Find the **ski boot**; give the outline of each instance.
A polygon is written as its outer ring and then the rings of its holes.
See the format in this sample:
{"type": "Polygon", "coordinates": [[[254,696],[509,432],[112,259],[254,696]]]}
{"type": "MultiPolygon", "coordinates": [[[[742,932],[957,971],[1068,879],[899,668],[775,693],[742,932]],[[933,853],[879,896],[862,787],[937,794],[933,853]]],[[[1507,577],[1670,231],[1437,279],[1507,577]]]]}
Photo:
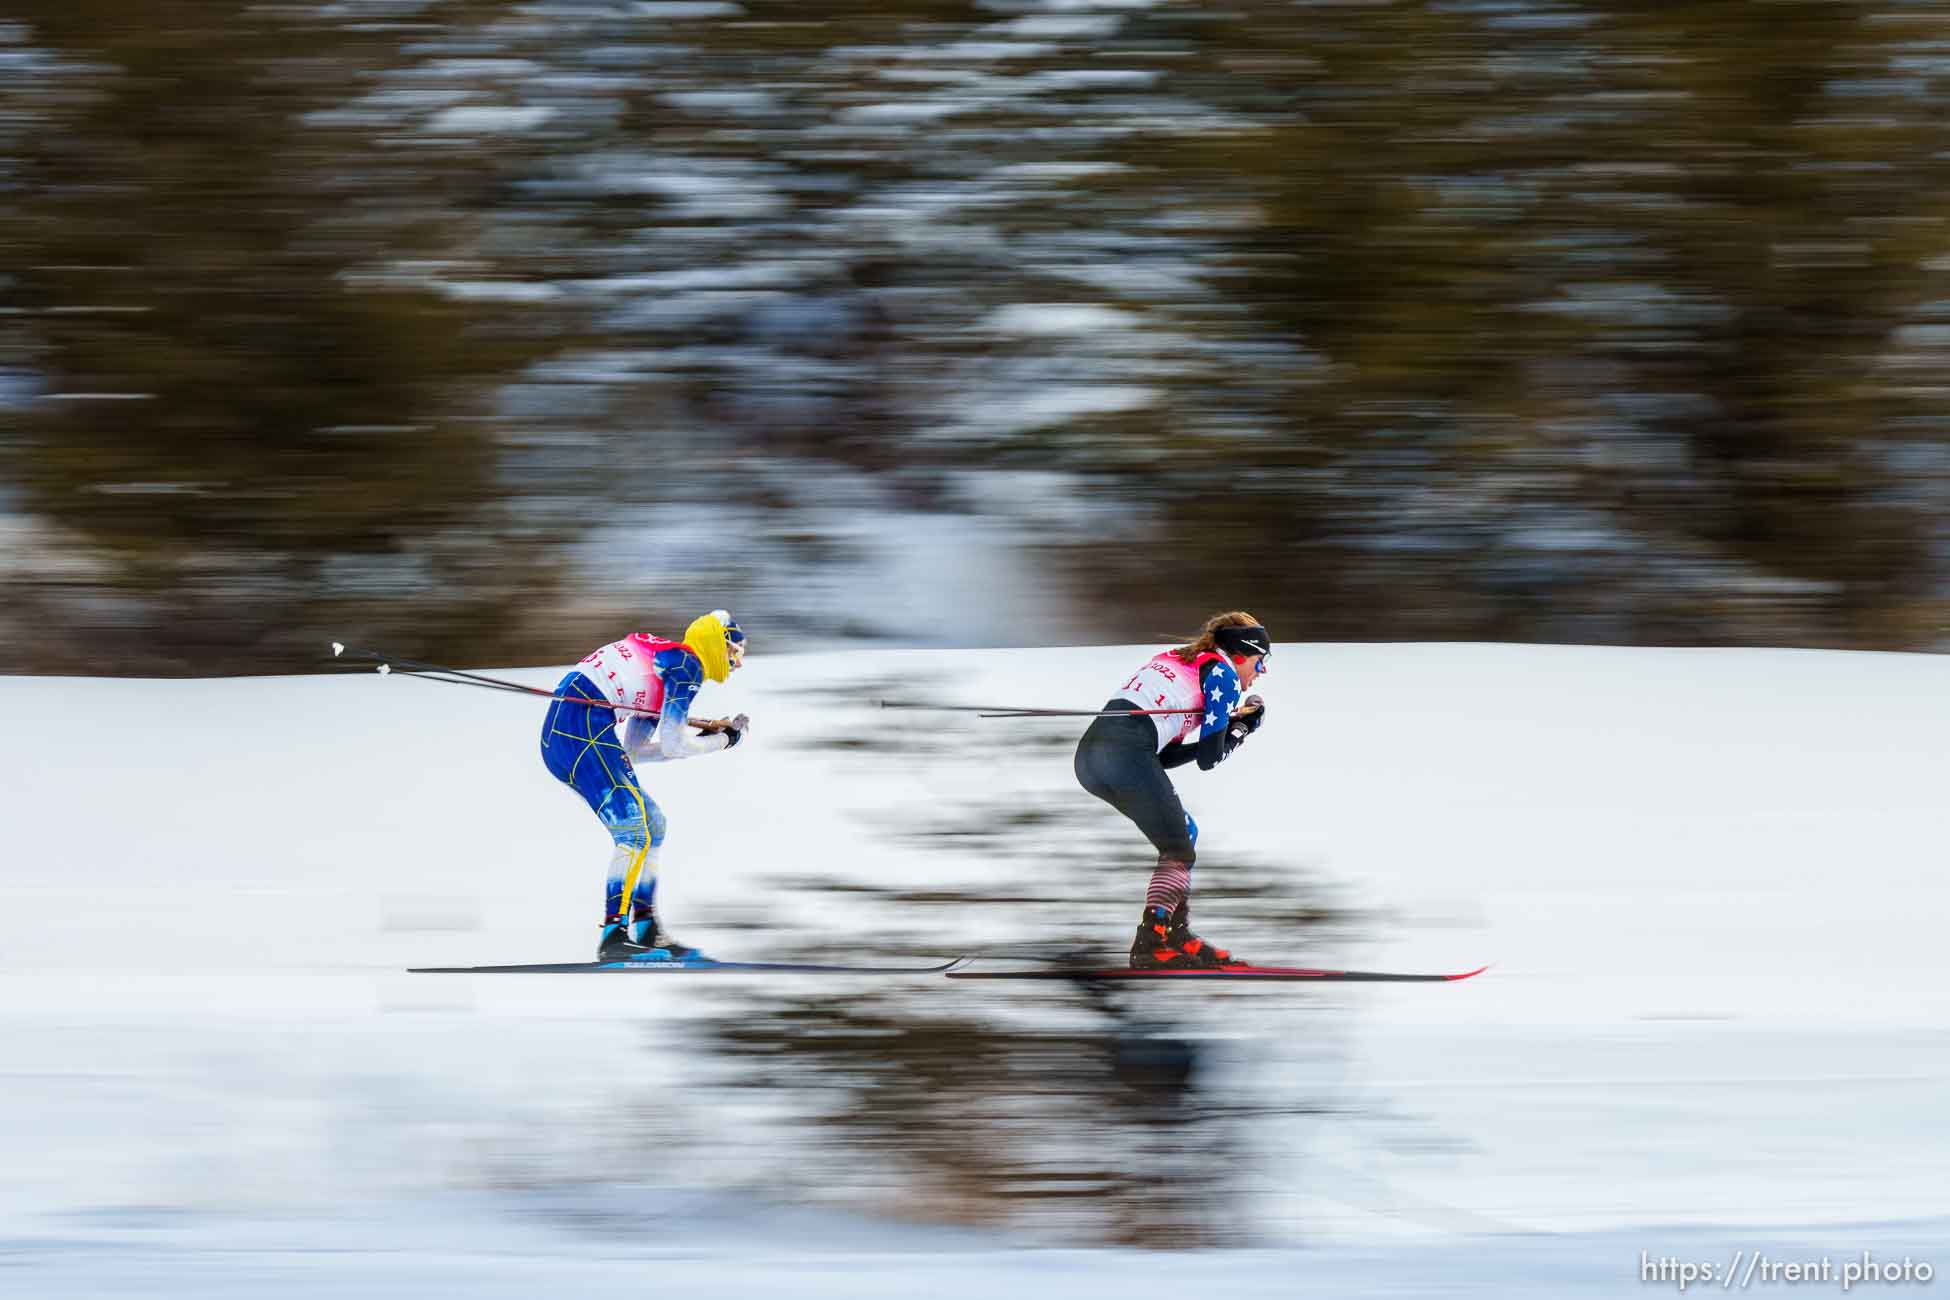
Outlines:
{"type": "Polygon", "coordinates": [[[1160,906],[1146,907],[1130,952],[1130,966],[1135,969],[1216,969],[1247,964],[1226,951],[1190,933],[1188,902],[1182,901],[1170,913],[1160,906]]]}
{"type": "Polygon", "coordinates": [[[636,914],[628,925],[619,918],[605,922],[596,960],[603,962],[633,960],[664,962],[677,962],[704,956],[694,948],[677,942],[664,932],[653,912],[636,914]]]}

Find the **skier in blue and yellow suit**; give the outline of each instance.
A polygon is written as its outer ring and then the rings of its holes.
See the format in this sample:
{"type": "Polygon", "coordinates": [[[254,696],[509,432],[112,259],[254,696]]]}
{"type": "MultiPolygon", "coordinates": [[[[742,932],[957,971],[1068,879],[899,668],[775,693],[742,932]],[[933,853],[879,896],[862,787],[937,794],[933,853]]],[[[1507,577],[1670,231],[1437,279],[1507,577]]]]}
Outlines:
{"type": "Polygon", "coordinates": [[[640,632],[592,652],[560,682],[545,719],[541,735],[541,757],[551,773],[583,798],[608,829],[614,845],[608,872],[598,960],[679,960],[695,951],[672,940],[660,927],[654,905],[658,856],[667,829],[663,813],[641,786],[632,761],[663,761],[716,752],[740,743],[750,726],[747,716],[697,725],[695,738],[689,710],[705,680],[722,683],[743,663],[746,636],[726,610],[716,610],[692,622],[679,642],[640,632]]]}

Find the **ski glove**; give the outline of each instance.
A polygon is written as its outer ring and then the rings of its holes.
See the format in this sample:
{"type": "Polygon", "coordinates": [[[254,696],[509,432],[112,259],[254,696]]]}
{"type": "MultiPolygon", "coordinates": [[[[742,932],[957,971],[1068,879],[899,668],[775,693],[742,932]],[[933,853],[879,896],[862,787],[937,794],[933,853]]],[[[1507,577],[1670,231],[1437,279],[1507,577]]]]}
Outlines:
{"type": "Polygon", "coordinates": [[[1243,703],[1241,710],[1233,715],[1227,730],[1228,751],[1242,742],[1257,730],[1264,720],[1265,712],[1264,702],[1258,695],[1250,695],[1243,703]]]}
{"type": "Polygon", "coordinates": [[[742,740],[750,725],[748,715],[741,713],[721,724],[719,729],[727,738],[726,749],[735,746],[742,740]]]}

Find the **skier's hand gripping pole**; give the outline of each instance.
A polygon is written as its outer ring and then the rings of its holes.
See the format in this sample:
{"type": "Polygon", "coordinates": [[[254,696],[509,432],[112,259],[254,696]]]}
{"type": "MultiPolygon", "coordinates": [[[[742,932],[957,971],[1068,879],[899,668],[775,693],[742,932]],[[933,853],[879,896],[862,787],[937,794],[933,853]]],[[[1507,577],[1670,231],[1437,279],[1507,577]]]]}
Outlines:
{"type": "Polygon", "coordinates": [[[1265,717],[1265,703],[1258,695],[1250,695],[1242,703],[1241,708],[1232,714],[1228,728],[1228,748],[1235,747],[1257,731],[1265,717]]]}
{"type": "Polygon", "coordinates": [[[731,719],[722,719],[708,720],[697,723],[702,734],[723,734],[729,737],[727,748],[736,746],[745,736],[750,726],[748,715],[741,713],[731,719]]]}

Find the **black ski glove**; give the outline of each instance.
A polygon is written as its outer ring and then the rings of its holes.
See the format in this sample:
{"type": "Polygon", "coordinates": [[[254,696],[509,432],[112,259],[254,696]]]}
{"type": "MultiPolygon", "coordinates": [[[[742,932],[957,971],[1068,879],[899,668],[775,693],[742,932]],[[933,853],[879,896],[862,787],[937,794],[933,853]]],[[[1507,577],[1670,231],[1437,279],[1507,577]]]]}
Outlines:
{"type": "Polygon", "coordinates": [[[1232,745],[1236,745],[1258,730],[1265,718],[1265,703],[1258,695],[1250,695],[1245,699],[1240,710],[1232,715],[1228,730],[1232,745]]]}
{"type": "Polygon", "coordinates": [[[716,719],[701,723],[699,730],[701,735],[723,735],[727,737],[727,748],[734,746],[742,739],[745,731],[749,729],[749,720],[746,714],[740,714],[731,719],[716,719]]]}

